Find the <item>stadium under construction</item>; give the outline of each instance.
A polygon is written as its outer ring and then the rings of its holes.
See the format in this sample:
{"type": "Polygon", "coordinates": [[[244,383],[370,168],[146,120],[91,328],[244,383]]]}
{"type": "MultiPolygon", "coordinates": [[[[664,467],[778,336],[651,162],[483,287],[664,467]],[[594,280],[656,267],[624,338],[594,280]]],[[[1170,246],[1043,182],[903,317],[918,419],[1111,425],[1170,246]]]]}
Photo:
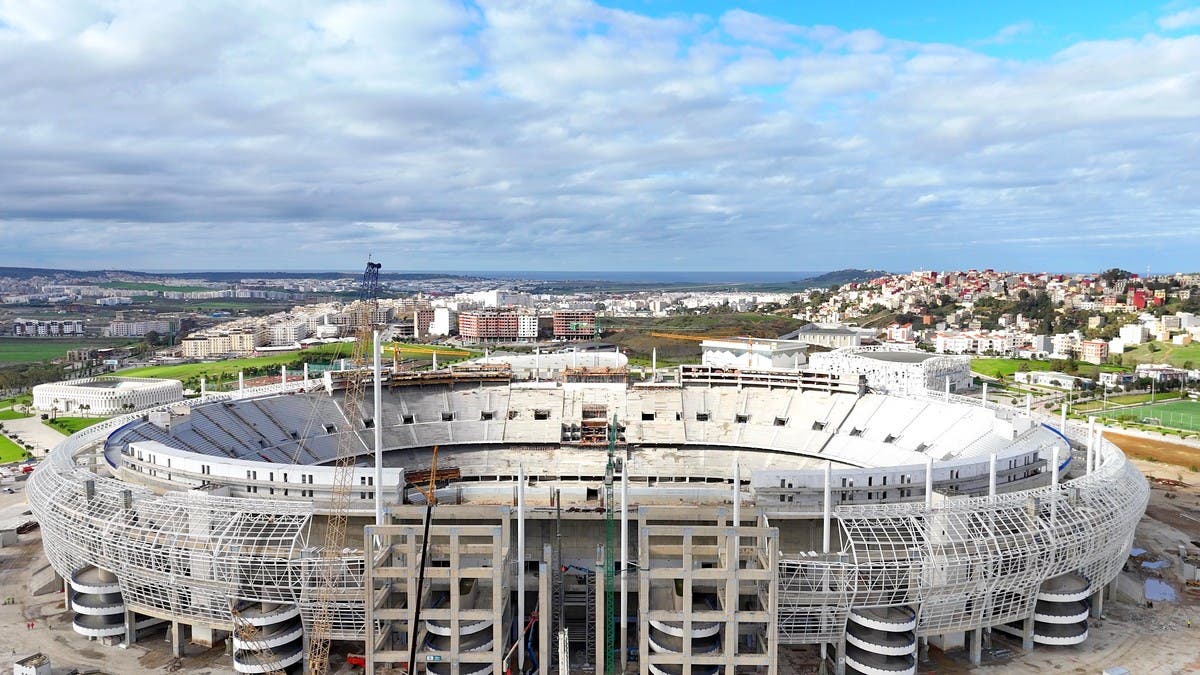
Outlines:
{"type": "Polygon", "coordinates": [[[30,477],[29,500],[44,532],[46,555],[64,580],[77,634],[128,642],[163,623],[174,645],[230,641],[232,666],[241,674],[303,669],[314,624],[327,620],[335,654],[359,654],[371,673],[422,671],[431,673],[578,672],[683,675],[779,672],[779,648],[817,644],[833,673],[913,674],[920,649],[963,650],[973,664],[993,632],[1004,632],[1028,648],[1081,643],[1127,553],[1150,492],[1146,481],[1117,448],[1086,428],[1042,424],[1024,411],[938,391],[879,394],[857,374],[681,366],[634,383],[622,368],[565,368],[552,379],[519,379],[506,367],[469,365],[422,372],[376,371],[377,403],[366,397],[356,417],[343,405],[353,370],[325,372],[321,378],[207,396],[105,421],[67,438],[30,477]],[[349,438],[355,451],[345,542],[334,551],[322,551],[338,478],[334,459],[349,438]]]}

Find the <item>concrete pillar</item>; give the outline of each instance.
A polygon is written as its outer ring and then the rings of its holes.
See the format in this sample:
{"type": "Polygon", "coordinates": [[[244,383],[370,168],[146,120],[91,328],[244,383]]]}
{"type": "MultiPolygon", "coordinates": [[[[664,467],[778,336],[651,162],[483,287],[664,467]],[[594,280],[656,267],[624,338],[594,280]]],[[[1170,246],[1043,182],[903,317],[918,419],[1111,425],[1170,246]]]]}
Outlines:
{"type": "Polygon", "coordinates": [[[1102,618],[1103,616],[1104,596],[1106,587],[1102,586],[1092,595],[1091,600],[1090,615],[1094,618],[1102,618]]]}
{"type": "Polygon", "coordinates": [[[1034,650],[1034,643],[1033,639],[1034,631],[1034,618],[1031,616],[1024,619],[1022,623],[1022,649],[1027,650],[1034,650]]]}
{"type": "Polygon", "coordinates": [[[950,377],[946,376],[944,379],[944,400],[949,403],[950,397],[950,377]]]}
{"type": "Polygon", "coordinates": [[[130,645],[135,644],[137,639],[136,620],[136,614],[132,610],[126,609],[124,613],[125,639],[125,644],[130,645]]]}
{"type": "Polygon", "coordinates": [[[1067,420],[1068,404],[1064,401],[1061,410],[1061,414],[1060,431],[1066,434],[1067,420]]]}
{"type": "MultiPolygon", "coordinates": [[[[304,362],[302,367],[303,373],[302,377],[303,379],[303,383],[307,384],[309,377],[309,366],[308,362],[304,362]]],[[[378,337],[376,337],[376,344],[378,341],[378,337]]],[[[376,359],[376,363],[378,366],[378,359],[376,359]]],[[[375,332],[378,333],[378,331],[375,332]]]]}
{"type": "Polygon", "coordinates": [[[933,458],[927,455],[926,460],[925,503],[927,508],[932,507],[933,493],[933,458]]]}
{"type": "MultiPolygon", "coordinates": [[[[375,525],[384,525],[383,458],[383,440],[382,435],[384,422],[382,414],[382,398],[381,332],[377,328],[373,333],[373,414],[374,421],[373,428],[374,472],[373,479],[375,510],[375,525]]],[[[308,364],[304,363],[304,383],[308,382],[308,364]]]]}
{"type": "MultiPolygon", "coordinates": [[[[627,574],[629,566],[628,472],[627,460],[622,462],[621,469],[620,497],[621,501],[620,522],[620,566],[617,578],[619,585],[619,604],[618,613],[620,630],[618,634],[619,640],[620,656],[618,660],[618,672],[625,672],[628,650],[628,585],[627,574]]],[[[737,475],[737,468],[735,463],[735,480],[737,475]]]]}
{"type": "Polygon", "coordinates": [[[69,612],[72,608],[71,599],[72,591],[68,579],[63,578],[62,583],[64,598],[64,609],[69,612]]]}
{"type": "Polygon", "coordinates": [[[174,657],[179,658],[184,658],[184,644],[182,636],[184,625],[176,621],[172,621],[169,629],[171,642],[171,652],[174,657]]]}
{"type": "Polygon", "coordinates": [[[1027,416],[1031,416],[1032,412],[1032,393],[1026,393],[1025,408],[1025,412],[1027,416]]]}
{"type": "Polygon", "coordinates": [[[202,376],[200,379],[200,397],[203,398],[205,397],[207,392],[206,389],[206,378],[202,376]]]}
{"type": "Polygon", "coordinates": [[[1089,475],[1094,469],[1094,459],[1097,442],[1096,433],[1096,420],[1095,416],[1089,416],[1089,426],[1086,449],[1086,471],[1089,475]]]}
{"type": "Polygon", "coordinates": [[[987,400],[988,390],[988,382],[984,381],[982,384],[982,388],[981,401],[986,404],[987,400]]]}
{"type": "Polygon", "coordinates": [[[826,554],[830,552],[831,544],[831,514],[832,510],[831,487],[831,462],[827,461],[824,470],[823,513],[823,543],[822,552],[826,554]]]}
{"type": "Polygon", "coordinates": [[[287,380],[286,365],[281,365],[281,385],[287,385],[287,380]]]}
{"type": "Polygon", "coordinates": [[[239,392],[244,391],[244,371],[239,371],[238,376],[238,388],[239,392]]]}
{"type": "Polygon", "coordinates": [[[968,632],[969,650],[969,662],[974,666],[978,666],[981,664],[982,650],[982,628],[977,628],[968,632]]]}
{"type": "Polygon", "coordinates": [[[995,497],[997,488],[997,470],[996,466],[997,460],[997,455],[994,451],[990,456],[989,467],[989,497],[995,497]]]}
{"type": "Polygon", "coordinates": [[[538,636],[538,661],[541,673],[550,673],[551,653],[551,640],[550,633],[552,621],[551,608],[551,585],[552,547],[546,543],[543,548],[543,561],[539,563],[538,576],[538,597],[539,605],[538,636]]]}
{"type": "MultiPolygon", "coordinates": [[[[518,470],[517,505],[517,554],[518,565],[517,588],[517,604],[518,626],[523,628],[528,620],[525,611],[525,579],[526,575],[525,564],[525,476],[523,464],[519,464],[518,470]]],[[[517,647],[519,672],[524,672],[525,657],[524,650],[519,646],[517,647]]]]}

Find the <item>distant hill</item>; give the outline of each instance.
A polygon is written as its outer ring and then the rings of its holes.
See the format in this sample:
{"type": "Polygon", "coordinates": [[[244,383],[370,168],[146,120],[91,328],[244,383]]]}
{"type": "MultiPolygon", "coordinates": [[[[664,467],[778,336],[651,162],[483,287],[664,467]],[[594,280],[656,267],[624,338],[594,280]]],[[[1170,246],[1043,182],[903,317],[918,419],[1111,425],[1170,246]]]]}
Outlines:
{"type": "Polygon", "coordinates": [[[817,276],[804,279],[803,286],[807,288],[820,288],[857,282],[861,282],[887,275],[887,271],[849,268],[825,273],[817,276]]]}
{"type": "MultiPolygon", "coordinates": [[[[127,270],[69,270],[44,268],[0,267],[0,277],[27,279],[33,277],[54,277],[67,279],[100,277],[173,278],[200,279],[216,282],[235,282],[244,278],[272,279],[301,278],[327,280],[361,276],[362,271],[345,272],[324,271],[320,272],[298,271],[234,271],[212,272],[197,271],[191,272],[146,272],[127,270]]],[[[380,276],[385,279],[475,279],[480,278],[456,274],[383,272],[380,276]]]]}

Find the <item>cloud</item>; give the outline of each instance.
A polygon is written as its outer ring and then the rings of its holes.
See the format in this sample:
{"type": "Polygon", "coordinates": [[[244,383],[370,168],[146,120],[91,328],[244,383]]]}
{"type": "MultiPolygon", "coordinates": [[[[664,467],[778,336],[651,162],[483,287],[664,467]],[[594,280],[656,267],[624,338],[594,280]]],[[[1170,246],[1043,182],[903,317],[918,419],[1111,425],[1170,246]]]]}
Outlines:
{"type": "Polygon", "coordinates": [[[1035,26],[1033,22],[1026,20],[1005,26],[993,35],[977,42],[980,45],[1002,45],[1009,44],[1034,32],[1035,26]]]}
{"type": "Polygon", "coordinates": [[[1159,18],[1157,22],[1160,28],[1169,31],[1175,31],[1196,26],[1200,26],[1200,7],[1181,11],[1159,18]]]}
{"type": "MultiPolygon", "coordinates": [[[[98,3],[53,7],[0,4],[0,264],[58,264],[68,266],[355,268],[368,251],[395,269],[655,268],[802,269],[848,266],[905,267],[982,263],[1020,267],[1042,260],[1064,265],[1037,247],[1087,229],[1101,243],[1135,230],[1129,253],[1190,265],[1195,251],[1159,243],[1196,223],[1200,144],[1200,36],[1156,36],[1079,42],[1047,59],[1024,62],[994,58],[971,47],[901,41],[876,31],[793,24],[735,9],[718,16],[653,17],[578,0],[510,2],[341,3],[214,2],[98,3]]],[[[1095,251],[1077,243],[1069,252],[1085,267],[1095,251]]],[[[1002,29],[1010,40],[1028,32],[1002,29]]]]}

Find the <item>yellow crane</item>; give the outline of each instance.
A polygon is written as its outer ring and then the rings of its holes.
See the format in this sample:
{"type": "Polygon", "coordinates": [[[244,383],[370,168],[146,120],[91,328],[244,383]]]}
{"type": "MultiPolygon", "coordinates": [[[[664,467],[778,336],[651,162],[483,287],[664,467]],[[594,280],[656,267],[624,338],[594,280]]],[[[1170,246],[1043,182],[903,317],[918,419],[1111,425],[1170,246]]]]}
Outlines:
{"type": "MultiPolygon", "coordinates": [[[[359,301],[353,308],[356,337],[353,353],[353,366],[346,374],[342,411],[347,427],[339,436],[338,450],[334,465],[334,477],[328,511],[325,539],[319,565],[313,618],[309,633],[308,662],[307,672],[313,675],[325,675],[329,667],[329,656],[335,600],[341,584],[337,574],[342,562],[342,551],[345,541],[350,497],[352,493],[353,465],[361,445],[358,431],[364,428],[362,406],[366,386],[372,376],[367,369],[367,356],[371,351],[374,322],[378,312],[379,263],[369,261],[363,275],[359,301]]],[[[383,489],[377,484],[374,489],[383,489]]]]}

